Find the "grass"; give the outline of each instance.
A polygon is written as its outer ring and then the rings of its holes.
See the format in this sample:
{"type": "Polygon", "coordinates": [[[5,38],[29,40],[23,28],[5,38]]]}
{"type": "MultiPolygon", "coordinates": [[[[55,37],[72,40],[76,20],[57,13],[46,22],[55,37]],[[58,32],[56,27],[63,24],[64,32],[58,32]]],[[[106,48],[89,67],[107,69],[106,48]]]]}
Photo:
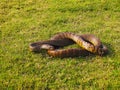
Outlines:
{"type": "MultiPolygon", "coordinates": [[[[100,89],[109,90],[118,90],[120,87],[120,28],[120,1],[118,0],[65,0],[17,0],[1,0],[0,5],[0,86],[1,90],[5,90],[6,89],[10,90],[23,89],[41,89],[46,90],[53,89],[64,89],[69,90],[67,89],[78,90],[102,90],[100,89]],[[63,59],[57,58],[50,58],[46,53],[42,54],[41,53],[37,54],[30,52],[28,47],[29,43],[41,40],[45,40],[49,38],[59,32],[72,32],[80,34],[90,33],[94,34],[101,39],[101,40],[109,49],[110,53],[106,56],[102,57],[98,56],[94,56],[71,58],[67,58],[63,59]]],[[[75,47],[77,46],[72,46],[75,47]]]]}

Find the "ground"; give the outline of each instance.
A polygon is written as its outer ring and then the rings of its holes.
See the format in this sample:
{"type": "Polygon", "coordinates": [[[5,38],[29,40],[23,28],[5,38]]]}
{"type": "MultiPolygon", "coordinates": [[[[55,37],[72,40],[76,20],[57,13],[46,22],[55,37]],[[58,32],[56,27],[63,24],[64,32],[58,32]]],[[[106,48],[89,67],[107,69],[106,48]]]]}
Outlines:
{"type": "MultiPolygon", "coordinates": [[[[120,0],[17,0],[1,0],[0,5],[0,86],[1,90],[8,89],[8,90],[25,89],[31,89],[29,90],[38,89],[48,90],[50,89],[54,90],[61,89],[70,90],[68,89],[75,90],[118,90],[120,87],[120,28],[120,0]],[[46,53],[41,54],[41,53],[36,54],[29,51],[29,44],[32,42],[49,39],[52,36],[60,32],[73,32],[78,34],[82,34],[89,33],[94,34],[101,39],[102,42],[107,46],[109,50],[109,54],[103,57],[98,56],[96,55],[84,57],[68,58],[60,59],[62,58],[53,58],[49,57],[46,53]]],[[[72,46],[75,47],[80,47],[78,46],[72,46]]]]}

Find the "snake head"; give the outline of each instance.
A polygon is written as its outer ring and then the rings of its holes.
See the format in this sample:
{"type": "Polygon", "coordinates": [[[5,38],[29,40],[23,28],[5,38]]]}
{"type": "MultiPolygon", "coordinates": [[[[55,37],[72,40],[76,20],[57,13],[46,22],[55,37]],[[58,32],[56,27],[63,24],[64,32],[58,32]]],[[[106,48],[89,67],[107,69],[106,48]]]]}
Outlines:
{"type": "Polygon", "coordinates": [[[103,47],[98,48],[98,54],[101,56],[105,55],[109,53],[108,48],[104,45],[101,46],[103,47]]]}

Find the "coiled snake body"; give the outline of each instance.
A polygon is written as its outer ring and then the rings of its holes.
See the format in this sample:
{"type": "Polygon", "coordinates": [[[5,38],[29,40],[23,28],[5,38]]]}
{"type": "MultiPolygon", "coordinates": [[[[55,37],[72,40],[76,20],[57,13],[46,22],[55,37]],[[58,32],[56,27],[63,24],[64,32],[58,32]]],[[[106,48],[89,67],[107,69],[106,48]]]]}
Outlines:
{"type": "Polygon", "coordinates": [[[48,50],[48,54],[51,56],[56,57],[62,57],[60,58],[67,57],[71,57],[82,56],[86,56],[90,54],[91,53],[99,55],[102,55],[100,56],[107,54],[108,52],[108,50],[106,46],[101,43],[100,39],[95,36],[91,34],[87,34],[79,35],[73,33],[67,32],[63,33],[61,33],[57,34],[50,39],[50,40],[35,42],[30,44],[29,46],[31,51],[36,52],[38,52],[42,50],[40,49],[44,49],[48,50]],[[65,46],[71,45],[75,43],[77,44],[81,47],[82,47],[82,49],[78,48],[80,49],[77,48],[73,49],[59,49],[65,46]]]}

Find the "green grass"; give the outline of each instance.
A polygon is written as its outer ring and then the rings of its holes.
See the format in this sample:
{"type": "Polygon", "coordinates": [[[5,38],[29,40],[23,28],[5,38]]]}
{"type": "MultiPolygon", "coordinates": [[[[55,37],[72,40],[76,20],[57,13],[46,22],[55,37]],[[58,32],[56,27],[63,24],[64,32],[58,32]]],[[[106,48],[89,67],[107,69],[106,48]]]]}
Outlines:
{"type": "Polygon", "coordinates": [[[77,90],[118,90],[120,87],[120,1],[118,0],[60,0],[1,0],[0,3],[0,88],[4,90],[6,89],[10,90],[33,89],[47,89],[45,90],[54,89],[63,89],[70,90],[68,89],[77,90]],[[37,54],[30,52],[28,47],[29,43],[41,40],[47,40],[52,36],[59,32],[73,32],[79,34],[91,33],[94,34],[101,39],[101,40],[109,49],[110,53],[106,56],[102,57],[98,56],[93,56],[72,58],[67,58],[63,59],[57,58],[51,58],[45,53],[41,54],[41,53],[37,54]]]}

